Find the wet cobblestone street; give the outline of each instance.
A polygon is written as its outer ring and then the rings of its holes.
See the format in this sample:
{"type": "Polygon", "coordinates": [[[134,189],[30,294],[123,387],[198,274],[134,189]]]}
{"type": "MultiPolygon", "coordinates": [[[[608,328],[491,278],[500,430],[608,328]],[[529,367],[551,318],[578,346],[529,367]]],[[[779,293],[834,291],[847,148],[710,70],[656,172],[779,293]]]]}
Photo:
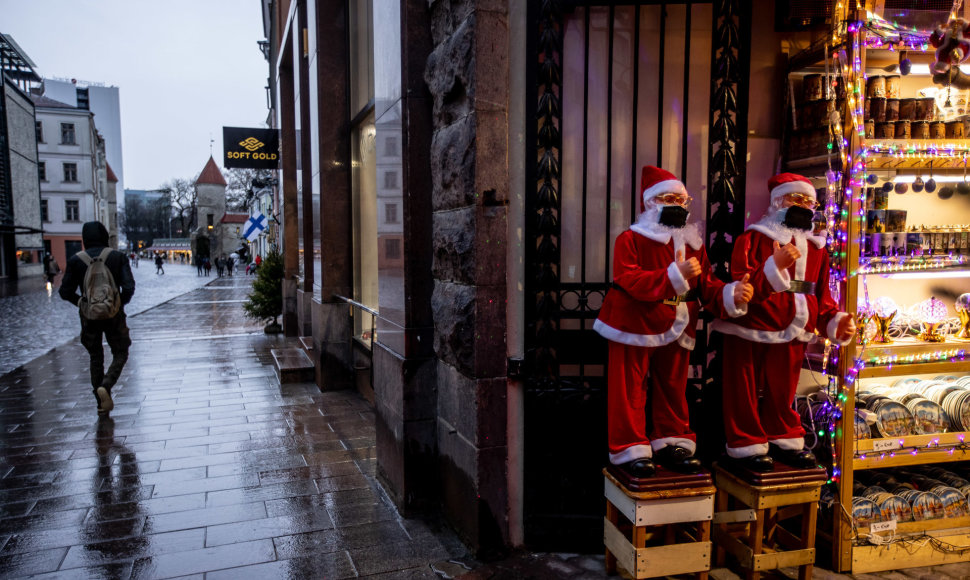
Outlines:
{"type": "Polygon", "coordinates": [[[279,384],[272,369],[270,349],[286,339],[261,334],[262,325],[244,318],[241,306],[252,280],[238,277],[219,280],[128,319],[133,341],[129,362],[113,392],[115,407],[110,418],[98,420],[88,381],[87,356],[76,337],[0,378],[0,577],[115,578],[340,578],[364,576],[394,578],[438,578],[434,570],[453,566],[447,560],[465,555],[465,548],[451,535],[418,520],[401,519],[376,482],[374,415],[368,403],[355,391],[321,392],[313,383],[279,384]]]}
{"type": "MultiPolygon", "coordinates": [[[[19,281],[13,294],[0,297],[0,375],[10,371],[55,347],[79,335],[80,329],[77,308],[57,295],[61,277],[59,275],[49,295],[42,278],[32,278],[19,281]]],[[[192,290],[216,279],[214,271],[209,278],[197,276],[196,267],[179,264],[165,264],[165,275],[155,275],[155,266],[143,258],[138,268],[131,266],[136,282],[136,292],[131,302],[125,309],[129,316],[139,313],[192,290]]]]}

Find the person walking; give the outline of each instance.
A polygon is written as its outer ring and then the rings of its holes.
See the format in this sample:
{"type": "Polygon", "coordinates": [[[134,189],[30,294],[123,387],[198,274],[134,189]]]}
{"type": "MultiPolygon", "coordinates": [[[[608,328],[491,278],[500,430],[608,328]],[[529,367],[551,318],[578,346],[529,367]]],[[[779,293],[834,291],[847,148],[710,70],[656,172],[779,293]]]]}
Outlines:
{"type": "Polygon", "coordinates": [[[210,258],[207,256],[202,259],[203,261],[204,274],[207,278],[208,277],[210,276],[211,268],[211,262],[210,258]]]}
{"type": "Polygon", "coordinates": [[[232,275],[233,277],[233,271],[235,263],[235,259],[230,256],[226,261],[226,267],[227,275],[231,277],[232,275]]]}
{"type": "Polygon", "coordinates": [[[43,261],[44,267],[44,273],[46,278],[47,284],[52,285],[55,278],[61,271],[59,265],[50,253],[46,253],[43,261]]]}
{"type": "Polygon", "coordinates": [[[195,258],[195,262],[197,269],[197,276],[203,276],[204,266],[203,258],[198,256],[195,258]]]}
{"type": "Polygon", "coordinates": [[[118,380],[128,358],[131,341],[123,305],[129,303],[135,291],[135,283],[127,257],[122,253],[109,247],[109,234],[104,225],[96,220],[82,225],[82,240],[84,251],[77,253],[68,260],[59,293],[61,298],[79,307],[81,327],[81,342],[90,356],[90,377],[99,415],[107,415],[114,407],[111,391],[118,380]],[[103,337],[107,342],[112,354],[112,360],[106,373],[104,367],[103,337]]]}
{"type": "Polygon", "coordinates": [[[163,275],[165,274],[163,266],[163,260],[160,254],[156,254],[154,262],[156,266],[156,275],[163,275]]]}

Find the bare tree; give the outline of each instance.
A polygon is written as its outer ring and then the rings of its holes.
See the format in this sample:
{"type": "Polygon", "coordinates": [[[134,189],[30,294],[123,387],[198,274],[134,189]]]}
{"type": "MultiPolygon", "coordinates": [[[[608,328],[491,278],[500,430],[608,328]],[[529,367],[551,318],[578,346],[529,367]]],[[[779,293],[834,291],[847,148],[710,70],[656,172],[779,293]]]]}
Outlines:
{"type": "Polygon", "coordinates": [[[249,202],[253,196],[253,181],[265,181],[274,175],[273,170],[242,168],[223,169],[223,174],[227,183],[226,192],[227,211],[246,211],[249,202]]]}
{"type": "Polygon", "coordinates": [[[173,211],[173,221],[177,223],[177,229],[181,237],[187,237],[192,229],[196,227],[197,219],[197,206],[198,196],[194,181],[183,178],[174,178],[160,188],[169,194],[173,211]]]}

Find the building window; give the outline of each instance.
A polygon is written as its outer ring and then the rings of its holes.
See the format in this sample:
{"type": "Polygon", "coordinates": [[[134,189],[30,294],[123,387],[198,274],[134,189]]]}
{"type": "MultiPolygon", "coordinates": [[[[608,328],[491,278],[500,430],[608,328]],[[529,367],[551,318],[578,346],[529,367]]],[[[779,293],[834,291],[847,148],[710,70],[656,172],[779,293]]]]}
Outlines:
{"type": "Polygon", "coordinates": [[[214,215],[212,214],[207,214],[207,229],[211,231],[214,227],[214,215]]]}
{"type": "Polygon", "coordinates": [[[73,183],[78,181],[77,172],[77,163],[63,163],[63,181],[73,183]]]}
{"type": "Polygon", "coordinates": [[[43,125],[42,121],[36,121],[35,123],[37,139],[37,143],[45,143],[43,129],[43,125]]]}
{"type": "Polygon", "coordinates": [[[76,145],[75,126],[73,123],[61,123],[61,144],[72,145],[76,145]]]}
{"type": "Polygon", "coordinates": [[[46,162],[38,162],[38,175],[40,181],[47,181],[46,168],[46,162]]]}
{"type": "Polygon", "coordinates": [[[79,200],[65,200],[65,221],[70,222],[76,222],[80,221],[79,208],[79,200]]]}
{"type": "Polygon", "coordinates": [[[399,155],[398,146],[398,141],[396,137],[389,136],[385,138],[385,148],[384,152],[385,156],[393,156],[395,157],[399,155]]]}
{"type": "Polygon", "coordinates": [[[385,239],[385,254],[387,259],[399,259],[402,257],[401,252],[401,240],[397,238],[385,239]]]}
{"type": "Polygon", "coordinates": [[[41,199],[40,209],[42,222],[50,222],[49,218],[48,199],[41,199]]]}
{"type": "Polygon", "coordinates": [[[384,188],[390,190],[397,189],[397,175],[398,175],[396,171],[387,171],[384,175],[384,188]]]}
{"type": "Polygon", "coordinates": [[[385,223],[394,224],[398,223],[398,205],[395,203],[389,203],[385,205],[385,223]]]}

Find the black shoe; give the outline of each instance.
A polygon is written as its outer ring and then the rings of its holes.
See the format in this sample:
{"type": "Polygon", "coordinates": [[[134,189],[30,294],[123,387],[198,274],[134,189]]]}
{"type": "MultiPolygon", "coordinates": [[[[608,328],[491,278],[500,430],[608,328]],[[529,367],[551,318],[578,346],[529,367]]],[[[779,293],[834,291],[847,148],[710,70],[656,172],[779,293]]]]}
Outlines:
{"type": "Polygon", "coordinates": [[[99,415],[107,415],[113,408],[113,401],[110,394],[110,391],[106,388],[102,386],[97,388],[95,391],[95,395],[99,402],[97,411],[99,415]]]}
{"type": "Polygon", "coordinates": [[[754,455],[740,458],[726,457],[728,466],[732,466],[741,467],[756,472],[769,472],[773,470],[774,466],[773,459],[767,455],[754,455]]]}
{"type": "Polygon", "coordinates": [[[818,467],[817,459],[811,450],[804,448],[800,450],[792,450],[784,449],[771,443],[769,449],[769,453],[775,460],[788,466],[800,469],[810,469],[818,467]]]}
{"type": "Polygon", "coordinates": [[[692,452],[685,448],[675,445],[668,445],[654,452],[655,458],[659,464],[667,468],[681,473],[692,474],[698,473],[702,467],[701,461],[693,456],[692,452]]]}
{"type": "Polygon", "coordinates": [[[655,472],[655,464],[648,458],[641,458],[626,463],[620,464],[616,466],[634,478],[644,478],[653,476],[655,472]]]}

